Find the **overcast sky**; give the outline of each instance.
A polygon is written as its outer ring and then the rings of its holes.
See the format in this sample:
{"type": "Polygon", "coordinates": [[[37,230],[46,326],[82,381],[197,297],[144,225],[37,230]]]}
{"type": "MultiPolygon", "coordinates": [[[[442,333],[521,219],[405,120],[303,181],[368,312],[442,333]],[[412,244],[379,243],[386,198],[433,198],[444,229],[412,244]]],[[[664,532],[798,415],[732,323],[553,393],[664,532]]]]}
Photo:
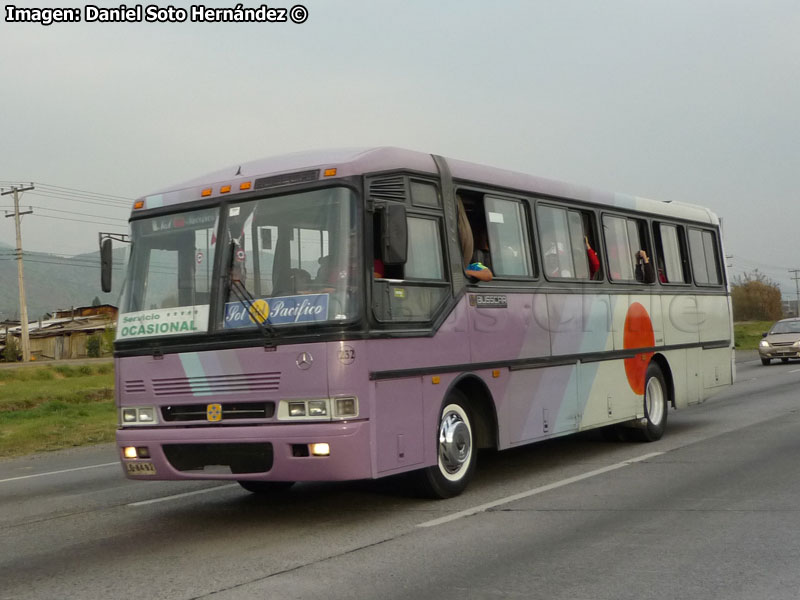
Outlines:
{"type": "MultiPolygon", "coordinates": [[[[787,269],[800,268],[798,248],[800,145],[800,3],[795,0],[606,0],[445,1],[303,0],[309,16],[304,24],[93,23],[41,25],[8,23],[0,15],[0,186],[33,181],[39,188],[22,196],[22,206],[34,205],[34,215],[23,217],[24,249],[70,255],[96,249],[98,231],[125,231],[129,207],[123,201],[243,161],[311,148],[394,145],[656,199],[690,202],[710,207],[724,219],[726,249],[733,275],[756,268],[780,283],[783,293],[794,299],[795,286],[787,269]]],[[[13,219],[1,218],[0,242],[15,245],[13,219]]],[[[84,9],[86,3],[67,1],[57,5],[84,9]]],[[[1,196],[0,207],[11,206],[10,196],[1,196]]],[[[211,0],[206,6],[236,6],[211,0]]],[[[290,8],[291,2],[269,6],[290,8]]],[[[17,2],[27,7],[47,5],[17,2]]]]}

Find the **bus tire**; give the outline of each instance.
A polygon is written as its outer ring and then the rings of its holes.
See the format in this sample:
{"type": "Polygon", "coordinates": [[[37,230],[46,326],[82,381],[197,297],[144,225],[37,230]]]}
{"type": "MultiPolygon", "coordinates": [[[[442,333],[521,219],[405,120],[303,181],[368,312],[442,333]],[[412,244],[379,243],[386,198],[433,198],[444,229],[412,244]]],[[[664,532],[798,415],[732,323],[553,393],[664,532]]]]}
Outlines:
{"type": "Polygon", "coordinates": [[[289,481],[248,481],[240,480],[238,482],[240,486],[251,493],[260,494],[266,494],[282,492],[287,490],[293,486],[295,482],[289,481]]]}
{"type": "Polygon", "coordinates": [[[645,391],[643,397],[645,420],[644,426],[633,430],[634,434],[639,441],[646,442],[653,442],[661,439],[666,429],[668,412],[668,389],[661,369],[655,362],[651,362],[647,369],[645,377],[645,391]]]}
{"type": "Polygon", "coordinates": [[[444,499],[459,495],[467,486],[475,470],[476,452],[472,415],[466,398],[459,390],[452,390],[443,404],[437,434],[437,464],[423,469],[417,473],[420,490],[427,498],[444,499]]]}

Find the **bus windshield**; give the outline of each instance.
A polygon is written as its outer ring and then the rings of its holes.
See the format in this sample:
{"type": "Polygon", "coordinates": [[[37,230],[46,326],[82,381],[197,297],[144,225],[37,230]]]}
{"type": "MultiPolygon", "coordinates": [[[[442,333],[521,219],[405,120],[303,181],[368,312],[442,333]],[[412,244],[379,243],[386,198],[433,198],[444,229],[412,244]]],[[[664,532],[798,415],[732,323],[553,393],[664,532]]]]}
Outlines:
{"type": "Polygon", "coordinates": [[[224,309],[218,327],[226,330],[258,326],[258,322],[270,325],[288,325],[350,320],[358,314],[359,303],[356,291],[360,266],[356,240],[355,202],[352,192],[345,188],[331,188],[228,205],[226,248],[223,263],[228,272],[224,309]]]}
{"type": "Polygon", "coordinates": [[[219,232],[220,208],[216,207],[138,220],[131,223],[132,244],[128,278],[122,304],[117,340],[207,332],[212,320],[216,330],[223,330],[345,321],[356,317],[359,309],[357,289],[359,263],[356,240],[356,206],[352,191],[340,187],[224,205],[224,232],[219,232]],[[216,251],[223,253],[219,274],[214,271],[216,251]],[[214,279],[219,278],[219,294],[211,295],[214,279]]]}
{"type": "Polygon", "coordinates": [[[211,208],[137,220],[131,223],[131,253],[126,284],[120,313],[117,339],[124,339],[203,332],[208,330],[209,304],[219,208],[211,208]]]}

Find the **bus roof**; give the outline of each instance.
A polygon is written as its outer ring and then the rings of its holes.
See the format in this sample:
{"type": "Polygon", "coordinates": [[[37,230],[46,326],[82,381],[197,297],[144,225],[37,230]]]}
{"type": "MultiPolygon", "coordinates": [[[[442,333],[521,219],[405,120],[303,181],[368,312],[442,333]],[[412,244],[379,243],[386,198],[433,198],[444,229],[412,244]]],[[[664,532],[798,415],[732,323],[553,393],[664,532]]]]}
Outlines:
{"type": "MultiPolygon", "coordinates": [[[[306,151],[276,156],[245,163],[208,174],[144,197],[144,208],[148,209],[200,200],[202,190],[211,189],[214,196],[219,196],[221,185],[231,185],[231,193],[239,192],[240,182],[252,181],[258,178],[285,175],[306,171],[336,169],[335,178],[397,170],[408,170],[421,173],[437,174],[436,165],[431,154],[393,147],[376,147],[372,148],[349,148],[306,151]]],[[[602,191],[579,185],[459,160],[446,158],[455,182],[478,184],[524,194],[555,197],[705,223],[717,225],[720,221],[713,212],[703,207],[679,202],[658,201],[631,195],[602,191]]]]}

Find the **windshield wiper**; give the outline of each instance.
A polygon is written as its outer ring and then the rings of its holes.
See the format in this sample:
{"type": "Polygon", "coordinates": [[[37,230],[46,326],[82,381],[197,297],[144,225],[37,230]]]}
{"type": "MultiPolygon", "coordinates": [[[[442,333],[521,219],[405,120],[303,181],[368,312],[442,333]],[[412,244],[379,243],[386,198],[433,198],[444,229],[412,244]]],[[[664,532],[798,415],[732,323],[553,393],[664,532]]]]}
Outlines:
{"type": "Polygon", "coordinates": [[[233,293],[237,300],[246,306],[251,320],[256,324],[265,340],[265,347],[275,347],[274,338],[278,336],[274,327],[269,321],[268,315],[263,314],[262,310],[255,305],[256,300],[240,279],[234,279],[233,273],[235,250],[237,244],[236,240],[231,240],[231,247],[230,262],[228,270],[228,294],[233,293]]]}

